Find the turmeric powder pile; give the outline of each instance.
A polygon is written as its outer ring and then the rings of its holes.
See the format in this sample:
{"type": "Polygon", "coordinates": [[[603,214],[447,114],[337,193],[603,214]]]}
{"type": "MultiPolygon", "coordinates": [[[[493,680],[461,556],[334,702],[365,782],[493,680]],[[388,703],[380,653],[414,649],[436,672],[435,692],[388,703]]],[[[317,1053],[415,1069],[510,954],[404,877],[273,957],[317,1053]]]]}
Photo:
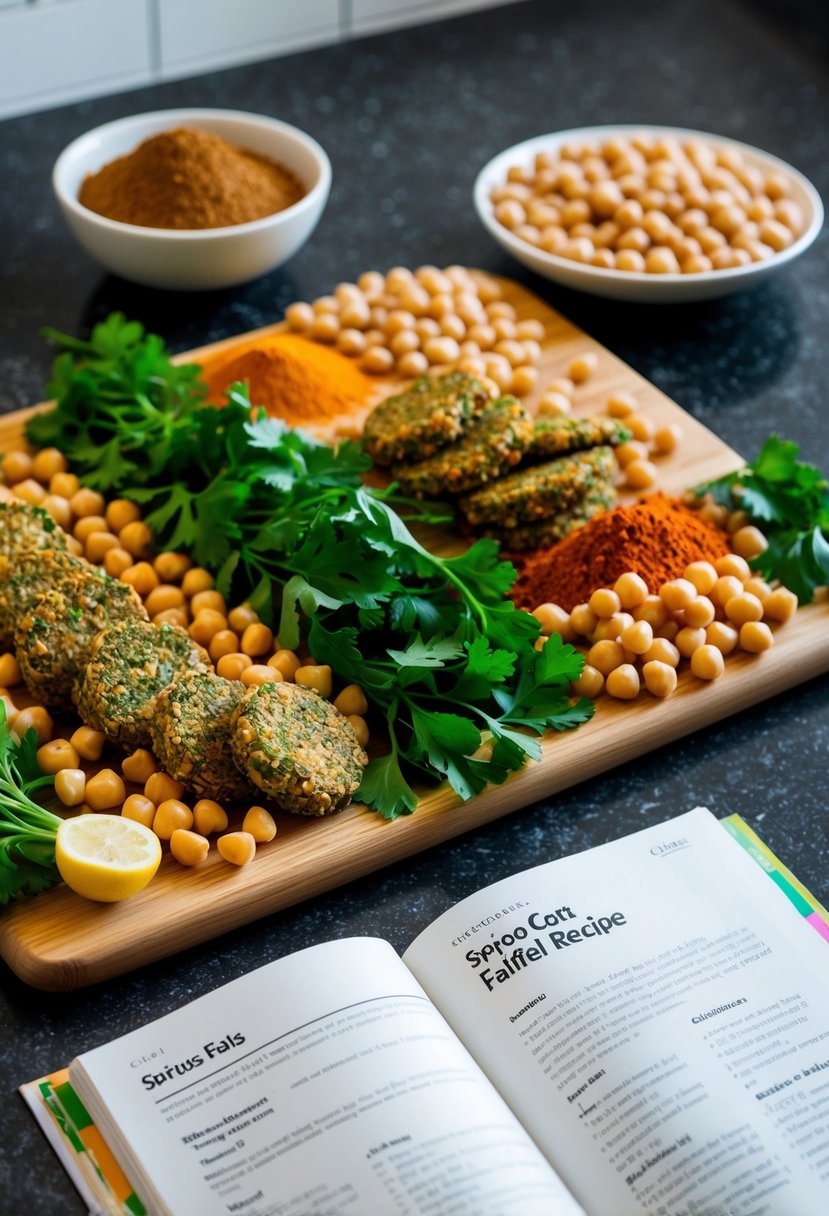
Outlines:
{"type": "Polygon", "coordinates": [[[79,192],[80,204],[109,219],[140,226],[185,230],[234,226],[277,213],[300,200],[306,191],[296,176],[284,167],[253,152],[238,148],[215,134],[188,128],[179,128],[150,137],[130,153],[105,165],[95,174],[86,177],[79,192]]]}
{"type": "Polygon", "coordinates": [[[363,407],[376,387],[375,382],[358,369],[349,359],[335,351],[297,335],[286,333],[276,333],[205,360],[202,365],[202,375],[207,385],[210,403],[222,404],[228,386],[237,381],[247,382],[251,404],[264,407],[268,413],[283,420],[291,426],[325,421],[355,412],[363,407]]]}

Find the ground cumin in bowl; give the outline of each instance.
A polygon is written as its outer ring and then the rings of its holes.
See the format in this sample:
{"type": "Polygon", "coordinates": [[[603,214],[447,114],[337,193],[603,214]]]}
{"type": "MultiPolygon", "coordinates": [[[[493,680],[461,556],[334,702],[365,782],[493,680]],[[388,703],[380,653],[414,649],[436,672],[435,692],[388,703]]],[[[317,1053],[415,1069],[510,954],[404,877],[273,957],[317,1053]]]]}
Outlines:
{"type": "Polygon", "coordinates": [[[53,172],[53,187],[68,224],[83,247],[110,271],[145,285],[184,290],[227,287],[258,277],[289,259],[314,230],[327,200],[331,178],[330,164],[324,150],[307,134],[275,119],[236,111],[210,110],[170,110],[134,116],[101,126],[76,139],[60,156],[53,172]]]}

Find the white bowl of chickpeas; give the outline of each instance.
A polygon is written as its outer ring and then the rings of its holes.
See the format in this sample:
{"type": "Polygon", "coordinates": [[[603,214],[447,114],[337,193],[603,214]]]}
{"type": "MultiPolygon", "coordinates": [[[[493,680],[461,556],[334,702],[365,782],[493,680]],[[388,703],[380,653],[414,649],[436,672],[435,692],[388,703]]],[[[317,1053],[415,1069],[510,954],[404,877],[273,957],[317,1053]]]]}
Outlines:
{"type": "Polygon", "coordinates": [[[774,156],[728,138],[682,128],[617,125],[576,129],[535,137],[503,151],[482,169],[473,188],[478,216],[498,243],[522,263],[550,280],[594,295],[650,303],[685,302],[721,297],[756,284],[792,261],[810,246],[823,226],[823,206],[818,192],[802,174],[774,156]]]}

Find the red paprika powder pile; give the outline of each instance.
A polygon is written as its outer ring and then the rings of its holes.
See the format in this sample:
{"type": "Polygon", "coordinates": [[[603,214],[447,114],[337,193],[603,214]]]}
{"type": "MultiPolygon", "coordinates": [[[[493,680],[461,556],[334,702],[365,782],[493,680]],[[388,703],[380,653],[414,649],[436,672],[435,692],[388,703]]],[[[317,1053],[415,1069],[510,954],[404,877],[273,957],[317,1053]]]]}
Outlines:
{"type": "Polygon", "coordinates": [[[597,515],[556,545],[519,558],[519,575],[511,593],[516,606],[531,610],[542,603],[553,602],[570,612],[576,604],[586,602],[596,588],[611,586],[621,574],[629,570],[641,575],[653,594],[667,580],[681,577],[687,564],[699,560],[713,561],[730,552],[727,535],[680,501],[658,493],[632,505],[620,506],[597,515]]]}

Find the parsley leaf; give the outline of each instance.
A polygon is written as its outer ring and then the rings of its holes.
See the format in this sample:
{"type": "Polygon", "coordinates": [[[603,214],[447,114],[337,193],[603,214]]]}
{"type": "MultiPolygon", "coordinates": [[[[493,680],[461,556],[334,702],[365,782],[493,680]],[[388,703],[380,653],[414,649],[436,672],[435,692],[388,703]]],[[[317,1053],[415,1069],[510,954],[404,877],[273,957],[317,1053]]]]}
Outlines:
{"type": "Polygon", "coordinates": [[[829,581],[829,486],[823,473],[814,466],[798,460],[799,446],[774,434],[764,444],[756,460],[739,470],[714,481],[695,487],[698,497],[707,494],[730,510],[743,509],[756,522],[768,540],[768,548],[749,563],[766,580],[778,579],[796,595],[801,603],[811,602],[816,588],[829,581]]]}
{"type": "Polygon", "coordinates": [[[38,745],[36,732],[31,728],[19,742],[8,728],[5,706],[0,700],[0,903],[5,903],[17,895],[34,894],[51,886],[61,880],[55,864],[55,836],[62,819],[35,803],[31,796],[39,790],[53,785],[55,778],[41,775],[37,766],[36,753],[38,745]]]}

